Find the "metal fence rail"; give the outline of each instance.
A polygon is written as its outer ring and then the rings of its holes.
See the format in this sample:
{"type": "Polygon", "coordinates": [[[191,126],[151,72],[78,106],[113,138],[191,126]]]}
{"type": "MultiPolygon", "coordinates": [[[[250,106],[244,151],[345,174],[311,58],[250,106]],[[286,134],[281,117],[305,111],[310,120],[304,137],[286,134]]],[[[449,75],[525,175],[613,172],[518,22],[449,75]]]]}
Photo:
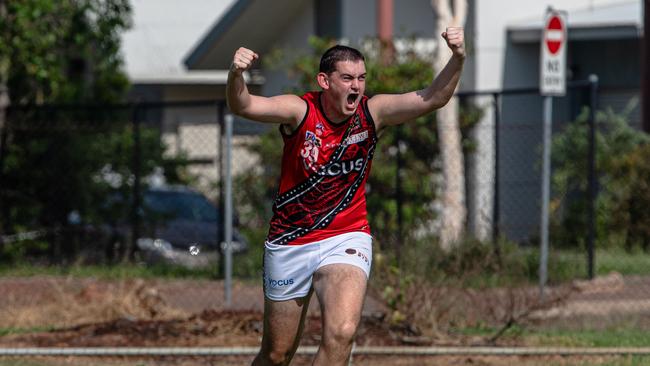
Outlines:
{"type": "MultiPolygon", "coordinates": [[[[603,356],[632,355],[645,356],[650,355],[650,347],[510,347],[371,347],[355,347],[352,355],[390,355],[427,356],[460,355],[487,356],[491,355],[502,356],[542,356],[547,355],[570,356],[603,356]]],[[[121,347],[117,348],[107,347],[67,348],[40,347],[36,348],[0,348],[0,356],[188,356],[246,356],[255,355],[259,351],[259,347],[155,347],[139,348],[121,347]]],[[[298,347],[297,354],[302,355],[315,355],[319,348],[313,346],[307,347],[298,347]]]]}

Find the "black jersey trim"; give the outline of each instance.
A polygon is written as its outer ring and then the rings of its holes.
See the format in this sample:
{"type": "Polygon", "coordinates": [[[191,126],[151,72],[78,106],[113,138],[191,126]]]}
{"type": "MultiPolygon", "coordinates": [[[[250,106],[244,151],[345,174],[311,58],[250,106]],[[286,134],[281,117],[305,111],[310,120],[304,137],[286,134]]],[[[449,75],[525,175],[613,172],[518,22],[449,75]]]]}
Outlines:
{"type": "Polygon", "coordinates": [[[369,98],[363,98],[365,99],[361,101],[362,105],[362,108],[367,118],[367,120],[372,127],[373,133],[376,140],[378,137],[378,133],[374,119],[371,114],[369,110],[368,105],[369,98]]]}

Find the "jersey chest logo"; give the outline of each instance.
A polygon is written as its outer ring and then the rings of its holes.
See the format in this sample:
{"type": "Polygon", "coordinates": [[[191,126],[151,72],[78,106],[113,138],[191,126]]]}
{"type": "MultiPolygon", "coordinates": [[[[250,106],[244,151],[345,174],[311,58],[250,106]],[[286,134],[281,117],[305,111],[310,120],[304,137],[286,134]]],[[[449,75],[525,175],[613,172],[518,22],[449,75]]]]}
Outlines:
{"type": "Polygon", "coordinates": [[[306,170],[315,172],[321,167],[317,164],[320,149],[322,145],[322,142],[320,138],[316,136],[316,134],[311,131],[306,131],[302,149],[301,148],[300,155],[301,155],[303,164],[306,170]]]}

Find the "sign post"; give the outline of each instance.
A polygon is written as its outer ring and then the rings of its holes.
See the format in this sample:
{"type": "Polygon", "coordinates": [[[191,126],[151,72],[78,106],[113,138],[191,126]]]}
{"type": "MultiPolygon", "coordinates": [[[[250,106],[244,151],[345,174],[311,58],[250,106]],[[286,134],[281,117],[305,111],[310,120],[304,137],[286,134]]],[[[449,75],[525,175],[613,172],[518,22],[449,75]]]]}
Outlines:
{"type": "Polygon", "coordinates": [[[540,297],[544,297],[544,288],[547,280],[548,254],[548,229],[550,188],[551,150],[552,118],[552,96],[564,96],[566,91],[566,78],[565,74],[567,39],[567,17],[565,12],[558,11],[549,7],[546,11],[541,43],[540,78],[540,93],[544,98],[543,119],[544,123],[543,132],[543,154],[542,191],[540,234],[540,266],[539,270],[540,288],[540,297]]]}

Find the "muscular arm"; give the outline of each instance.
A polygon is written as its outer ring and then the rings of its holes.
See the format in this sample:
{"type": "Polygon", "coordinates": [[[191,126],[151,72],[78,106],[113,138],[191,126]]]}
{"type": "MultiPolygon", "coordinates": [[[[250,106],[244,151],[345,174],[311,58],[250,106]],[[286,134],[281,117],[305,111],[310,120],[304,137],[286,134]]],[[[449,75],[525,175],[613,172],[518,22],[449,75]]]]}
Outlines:
{"type": "Polygon", "coordinates": [[[252,51],[241,47],[235,54],[231,68],[229,72],[226,90],[227,103],[230,110],[235,114],[245,118],[261,122],[274,123],[282,123],[288,125],[292,128],[298,125],[303,118],[306,111],[306,104],[302,99],[295,95],[282,95],[271,97],[256,96],[249,93],[246,83],[243,76],[243,72],[249,69],[254,61],[258,58],[258,55],[252,51]]]}
{"type": "Polygon", "coordinates": [[[446,104],[452,96],[460,79],[465,57],[463,45],[464,36],[461,28],[457,34],[456,30],[442,33],[453,53],[451,59],[427,88],[402,94],[382,94],[372,97],[367,104],[378,128],[388,125],[399,124],[411,120],[440,108],[446,104]]]}

